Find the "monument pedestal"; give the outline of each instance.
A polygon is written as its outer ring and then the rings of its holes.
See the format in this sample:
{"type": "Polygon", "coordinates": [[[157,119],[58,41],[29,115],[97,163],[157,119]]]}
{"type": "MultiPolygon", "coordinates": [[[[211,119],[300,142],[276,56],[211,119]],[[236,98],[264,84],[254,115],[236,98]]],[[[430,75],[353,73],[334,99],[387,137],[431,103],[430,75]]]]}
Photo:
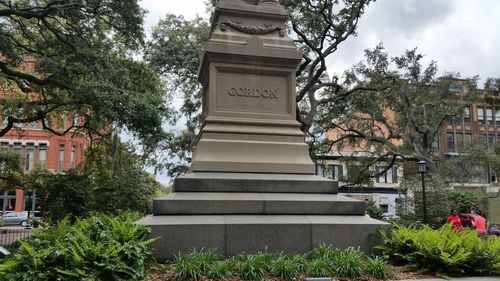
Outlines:
{"type": "Polygon", "coordinates": [[[368,253],[378,240],[375,234],[379,227],[388,228],[389,224],[365,216],[365,203],[354,199],[336,194],[337,190],[336,182],[312,175],[290,175],[234,173],[194,173],[175,179],[173,193],[154,200],[154,214],[141,219],[138,223],[151,227],[153,237],[159,236],[162,238],[153,244],[156,258],[161,260],[172,259],[175,255],[195,249],[215,249],[218,254],[226,256],[263,251],[271,251],[287,253],[306,253],[324,243],[338,248],[359,247],[368,253]]]}
{"type": "Polygon", "coordinates": [[[203,55],[199,78],[204,90],[203,114],[204,122],[193,155],[190,173],[174,180],[174,193],[154,200],[154,214],[137,222],[151,227],[153,236],[162,236],[153,246],[157,259],[169,259],[180,253],[202,248],[213,249],[225,256],[262,251],[272,251],[288,253],[306,253],[323,243],[341,248],[356,247],[369,251],[377,240],[374,235],[378,227],[388,228],[389,224],[364,216],[365,203],[338,195],[336,182],[314,175],[315,168],[296,117],[295,71],[302,58],[286,32],[287,11],[275,1],[219,0],[213,17],[211,34],[203,55]]]}

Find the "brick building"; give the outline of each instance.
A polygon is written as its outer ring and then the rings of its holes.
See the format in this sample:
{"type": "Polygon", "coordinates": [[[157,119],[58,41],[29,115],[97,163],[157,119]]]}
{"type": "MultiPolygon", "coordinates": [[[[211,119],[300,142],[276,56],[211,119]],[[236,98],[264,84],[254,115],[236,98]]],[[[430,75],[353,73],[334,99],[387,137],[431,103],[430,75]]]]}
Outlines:
{"type": "MultiPolygon", "coordinates": [[[[500,105],[498,97],[492,95],[483,90],[472,90],[464,80],[457,80],[454,89],[457,93],[475,96],[474,102],[464,105],[464,112],[462,117],[443,125],[440,129],[437,140],[434,145],[434,159],[439,162],[443,159],[455,157],[462,155],[463,149],[468,143],[482,143],[489,151],[493,150],[500,135],[500,105]]],[[[317,167],[317,174],[339,181],[341,187],[339,191],[343,194],[360,200],[371,201],[383,209],[388,216],[394,215],[396,211],[396,202],[403,196],[398,190],[405,171],[404,166],[408,167],[400,160],[396,161],[395,166],[373,180],[373,185],[369,186],[353,188],[342,182],[342,178],[349,174],[349,168],[362,158],[376,157],[367,146],[362,143],[358,147],[342,146],[341,150],[334,146],[329,153],[318,156],[317,167]]],[[[471,177],[467,182],[454,183],[453,188],[468,191],[499,192],[499,182],[497,174],[488,163],[475,167],[480,171],[478,176],[471,177]]],[[[326,137],[331,140],[339,139],[342,135],[341,131],[332,130],[326,133],[326,137]]],[[[384,169],[384,162],[372,168],[372,172],[384,169]]],[[[402,142],[393,141],[394,145],[401,145],[402,142]]],[[[418,172],[414,171],[406,171],[407,173],[418,172]]]]}
{"type": "MultiPolygon", "coordinates": [[[[73,134],[70,132],[63,136],[58,136],[42,129],[41,122],[34,122],[27,124],[19,124],[5,135],[0,138],[0,148],[8,150],[19,154],[23,160],[26,172],[37,166],[42,166],[55,173],[61,173],[68,169],[76,167],[83,159],[85,150],[89,142],[87,138],[80,134],[73,134]]],[[[37,199],[40,195],[33,191],[33,194],[28,194],[19,188],[14,191],[5,191],[0,199],[0,210],[4,212],[7,211],[21,211],[30,209],[34,211],[38,208],[37,203],[37,199]]],[[[71,122],[79,122],[77,117],[71,122]]],[[[64,121],[60,128],[64,130],[64,121]]]]}

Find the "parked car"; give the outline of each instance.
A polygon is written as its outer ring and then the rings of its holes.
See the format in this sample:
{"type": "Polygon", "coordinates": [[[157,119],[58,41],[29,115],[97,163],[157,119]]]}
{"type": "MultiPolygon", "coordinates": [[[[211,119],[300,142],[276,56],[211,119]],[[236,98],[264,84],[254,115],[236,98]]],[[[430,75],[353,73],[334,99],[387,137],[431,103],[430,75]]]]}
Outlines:
{"type": "MultiPolygon", "coordinates": [[[[28,211],[24,211],[20,212],[8,212],[4,214],[3,213],[2,219],[3,221],[3,225],[7,226],[8,225],[13,225],[28,226],[28,211]]],[[[39,220],[40,222],[41,218],[35,213],[31,212],[31,218],[35,220],[39,220]]]]}

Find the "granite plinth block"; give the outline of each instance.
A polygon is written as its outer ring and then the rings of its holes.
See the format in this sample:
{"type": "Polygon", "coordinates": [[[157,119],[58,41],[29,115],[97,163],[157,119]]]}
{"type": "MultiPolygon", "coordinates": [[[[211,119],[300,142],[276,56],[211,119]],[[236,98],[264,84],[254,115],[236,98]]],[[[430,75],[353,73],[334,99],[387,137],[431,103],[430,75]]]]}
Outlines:
{"type": "Polygon", "coordinates": [[[187,215],[194,214],[198,215],[207,214],[278,214],[284,215],[289,214],[332,215],[364,215],[365,207],[365,203],[351,198],[335,194],[276,193],[225,193],[203,192],[176,192],[154,200],[153,205],[153,210],[155,215],[187,215]]]}
{"type": "Polygon", "coordinates": [[[216,249],[217,253],[226,256],[263,251],[278,251],[288,254],[309,252],[320,244],[330,244],[341,249],[349,247],[359,248],[367,252],[371,252],[373,246],[380,242],[373,234],[377,228],[390,229],[390,224],[378,221],[365,216],[328,216],[306,215],[195,215],[191,216],[148,216],[142,219],[138,223],[151,227],[153,236],[162,236],[162,239],[154,243],[155,257],[160,260],[171,259],[180,252],[187,252],[195,248],[216,249]]]}
{"type": "Polygon", "coordinates": [[[191,173],[186,175],[179,177],[174,180],[174,192],[223,192],[282,193],[338,193],[338,182],[314,175],[287,174],[237,173],[191,173]]]}

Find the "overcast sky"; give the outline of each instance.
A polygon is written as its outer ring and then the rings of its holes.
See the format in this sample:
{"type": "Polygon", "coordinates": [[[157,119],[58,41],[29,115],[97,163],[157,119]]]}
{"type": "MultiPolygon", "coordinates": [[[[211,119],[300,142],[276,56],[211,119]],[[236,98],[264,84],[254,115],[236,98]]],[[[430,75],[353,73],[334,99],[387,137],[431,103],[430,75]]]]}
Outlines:
{"type": "MultiPolygon", "coordinates": [[[[460,72],[463,78],[478,75],[482,78],[482,83],[486,77],[500,77],[500,0],[379,0],[369,6],[359,23],[358,36],[350,38],[340,46],[338,51],[329,62],[331,74],[341,75],[343,71],[362,59],[364,49],[374,47],[381,41],[391,56],[401,55],[405,50],[418,47],[419,52],[425,55],[427,60],[433,59],[437,61],[441,73],[450,72],[460,72]]],[[[148,10],[145,27],[147,32],[167,13],[183,15],[190,20],[197,15],[208,18],[205,7],[204,0],[142,0],[141,5],[148,10]]]]}
{"type": "MultiPolygon", "coordinates": [[[[349,38],[339,49],[330,62],[330,71],[340,74],[346,69],[362,59],[364,49],[373,47],[381,41],[392,56],[403,54],[404,50],[418,47],[420,53],[425,54],[428,60],[433,59],[438,61],[438,65],[441,72],[460,72],[464,78],[479,74],[480,78],[495,77],[500,77],[500,0],[380,0],[370,5],[359,23],[358,36],[349,38]]],[[[141,5],[149,11],[145,27],[147,32],[167,13],[183,15],[187,18],[192,18],[198,15],[208,18],[203,0],[142,0],[141,5]]]]}

